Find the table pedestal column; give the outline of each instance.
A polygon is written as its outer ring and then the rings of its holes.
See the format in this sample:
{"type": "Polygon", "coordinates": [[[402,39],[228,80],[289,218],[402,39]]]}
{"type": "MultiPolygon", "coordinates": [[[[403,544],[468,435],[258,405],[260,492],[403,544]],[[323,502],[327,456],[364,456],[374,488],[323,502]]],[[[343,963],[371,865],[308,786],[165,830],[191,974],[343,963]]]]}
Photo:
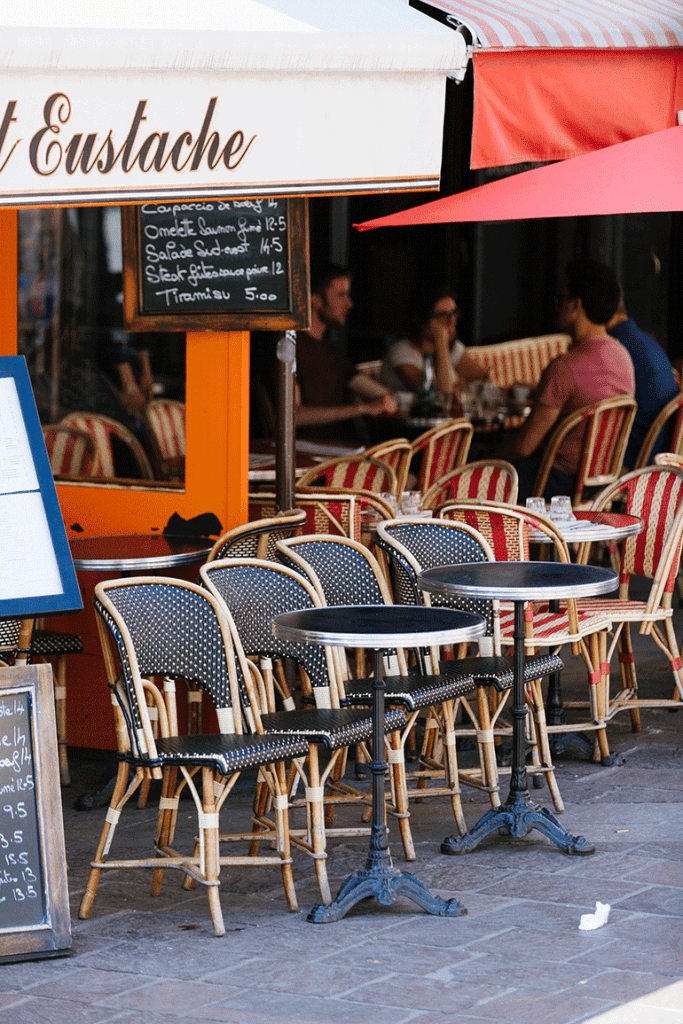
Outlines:
{"type": "Polygon", "coordinates": [[[374,897],[380,905],[387,906],[394,904],[399,896],[405,896],[433,915],[451,917],[466,915],[467,911],[456,899],[445,900],[431,893],[426,886],[411,874],[394,868],[389,848],[384,806],[384,781],[388,766],[382,756],[384,749],[384,700],[383,651],[375,651],[373,697],[373,758],[369,766],[372,776],[372,821],[370,842],[365,868],[355,872],[343,883],[334,900],[329,906],[317,905],[308,914],[307,921],[315,923],[329,923],[341,919],[351,907],[362,900],[374,897]]]}
{"type": "Polygon", "coordinates": [[[441,853],[453,855],[465,854],[474,849],[482,839],[496,831],[503,829],[516,838],[522,838],[535,828],[550,839],[565,852],[571,855],[584,856],[594,853],[595,849],[583,836],[574,836],[567,832],[551,812],[534,804],[530,799],[525,761],[525,721],[527,712],[524,688],[525,637],[523,610],[524,602],[518,599],[514,603],[515,614],[514,625],[514,672],[512,717],[513,723],[513,759],[510,789],[506,802],[486,813],[465,836],[448,836],[441,844],[441,853]]]}

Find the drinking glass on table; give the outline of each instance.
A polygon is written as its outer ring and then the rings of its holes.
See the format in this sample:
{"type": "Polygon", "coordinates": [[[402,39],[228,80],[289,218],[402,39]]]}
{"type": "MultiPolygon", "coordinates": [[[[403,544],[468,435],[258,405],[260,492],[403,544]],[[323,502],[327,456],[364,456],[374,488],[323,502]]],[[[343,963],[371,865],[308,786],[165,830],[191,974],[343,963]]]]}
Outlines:
{"type": "Polygon", "coordinates": [[[547,515],[547,511],[545,499],[542,497],[533,496],[531,497],[527,497],[526,502],[526,508],[530,511],[537,514],[547,515]]]}
{"type": "Polygon", "coordinates": [[[571,522],[575,519],[572,508],[570,496],[562,495],[552,497],[549,515],[552,521],[559,524],[571,522]]]}
{"type": "Polygon", "coordinates": [[[398,503],[396,495],[392,492],[380,492],[379,497],[385,501],[389,505],[391,509],[394,513],[398,513],[398,503]]]}
{"type": "Polygon", "coordinates": [[[403,491],[401,501],[401,511],[403,515],[416,515],[422,511],[422,495],[420,491],[403,491]]]}

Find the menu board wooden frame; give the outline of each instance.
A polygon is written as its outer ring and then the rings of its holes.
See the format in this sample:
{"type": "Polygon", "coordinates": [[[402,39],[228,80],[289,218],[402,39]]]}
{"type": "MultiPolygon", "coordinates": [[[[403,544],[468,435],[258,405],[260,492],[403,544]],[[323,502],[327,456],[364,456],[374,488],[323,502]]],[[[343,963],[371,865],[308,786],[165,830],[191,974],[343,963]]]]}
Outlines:
{"type": "Polygon", "coordinates": [[[15,698],[28,710],[27,732],[23,736],[33,757],[24,774],[25,782],[30,778],[35,788],[16,793],[16,779],[21,776],[3,765],[16,760],[12,747],[4,745],[0,768],[0,788],[4,794],[0,801],[0,828],[4,840],[0,845],[0,872],[6,883],[0,887],[0,892],[9,903],[4,915],[0,902],[0,962],[64,955],[71,944],[71,927],[55,719],[52,674],[50,665],[30,665],[0,669],[0,701],[9,708],[15,698]],[[11,918],[13,891],[16,883],[25,890],[28,876],[42,903],[42,919],[18,926],[11,918]],[[28,826],[37,828],[37,849],[40,862],[40,879],[34,882],[30,877],[36,873],[21,855],[15,836],[28,826]],[[5,827],[4,818],[9,820],[10,828],[5,827]]]}
{"type": "MultiPolygon", "coordinates": [[[[9,515],[10,502],[20,506],[14,515],[19,524],[19,539],[26,544],[26,565],[21,565],[21,544],[14,544],[11,554],[17,553],[17,559],[11,567],[12,579],[17,581],[17,591],[3,596],[0,590],[0,618],[27,618],[82,609],[82,601],[41,427],[25,358],[21,356],[0,357],[0,387],[8,389],[8,394],[4,395],[2,415],[13,416],[6,399],[11,398],[12,406],[18,400],[17,421],[12,421],[15,434],[10,438],[0,433],[0,463],[3,459],[20,480],[31,481],[13,485],[5,479],[0,480],[0,525],[7,544],[8,527],[3,525],[3,515],[9,515]],[[50,569],[52,590],[44,593],[46,576],[41,571],[50,569]],[[33,515],[33,523],[30,514],[21,512],[24,505],[33,515]],[[7,379],[13,380],[16,396],[7,379]],[[23,419],[24,438],[19,420],[23,419]]],[[[10,585],[3,585],[3,592],[10,585]]]]}
{"type": "MultiPolygon", "coordinates": [[[[140,205],[122,207],[123,256],[123,306],[124,326],[132,332],[211,330],[215,331],[256,329],[270,331],[307,329],[310,325],[309,240],[307,201],[305,197],[290,197],[285,199],[287,224],[287,301],[285,309],[260,308],[258,302],[248,308],[236,310],[217,309],[204,311],[188,308],[168,313],[145,308],[143,298],[142,246],[140,205]]],[[[234,197],[224,199],[226,203],[235,201],[234,197]]]]}

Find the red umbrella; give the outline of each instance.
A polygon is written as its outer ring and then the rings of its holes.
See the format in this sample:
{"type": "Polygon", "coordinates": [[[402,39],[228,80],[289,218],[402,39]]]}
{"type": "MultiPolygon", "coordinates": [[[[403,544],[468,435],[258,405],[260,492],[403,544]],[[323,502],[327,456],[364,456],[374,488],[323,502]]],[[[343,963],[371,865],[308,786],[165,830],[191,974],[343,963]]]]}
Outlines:
{"type": "Polygon", "coordinates": [[[489,221],[683,210],[683,125],[681,125],[563,161],[497,180],[470,190],[386,216],[354,225],[360,231],[386,226],[475,221],[489,221]]]}

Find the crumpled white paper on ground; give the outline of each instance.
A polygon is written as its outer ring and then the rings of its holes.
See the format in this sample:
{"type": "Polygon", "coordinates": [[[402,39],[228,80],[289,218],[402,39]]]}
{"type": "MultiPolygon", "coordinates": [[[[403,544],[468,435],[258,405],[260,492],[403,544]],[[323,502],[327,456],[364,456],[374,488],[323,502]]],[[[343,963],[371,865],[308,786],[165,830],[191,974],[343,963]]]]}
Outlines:
{"type": "Polygon", "coordinates": [[[579,924],[579,930],[594,930],[603,926],[607,923],[611,906],[597,901],[595,912],[591,914],[585,914],[581,916],[579,924]]]}

